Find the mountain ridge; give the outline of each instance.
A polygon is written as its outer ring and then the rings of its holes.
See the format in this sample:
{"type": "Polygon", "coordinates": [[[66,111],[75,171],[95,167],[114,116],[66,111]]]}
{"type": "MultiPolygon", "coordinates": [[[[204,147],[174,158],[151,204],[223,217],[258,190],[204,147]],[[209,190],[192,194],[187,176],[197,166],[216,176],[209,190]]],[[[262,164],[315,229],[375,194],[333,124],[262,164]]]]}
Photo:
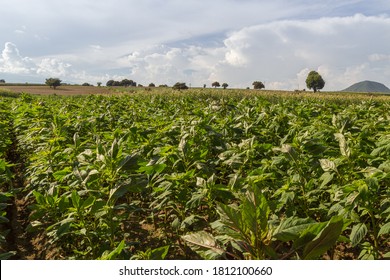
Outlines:
{"type": "Polygon", "coordinates": [[[386,93],[390,93],[390,89],[382,83],[371,81],[366,80],[366,81],[359,82],[354,84],[347,88],[341,91],[346,92],[362,92],[360,93],[369,92],[386,93]]]}

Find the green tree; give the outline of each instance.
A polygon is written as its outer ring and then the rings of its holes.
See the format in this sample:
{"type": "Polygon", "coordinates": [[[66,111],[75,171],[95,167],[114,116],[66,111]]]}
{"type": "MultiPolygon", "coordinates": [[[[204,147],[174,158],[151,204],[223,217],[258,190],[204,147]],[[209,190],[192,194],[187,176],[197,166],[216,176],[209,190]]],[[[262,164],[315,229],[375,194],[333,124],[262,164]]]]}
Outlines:
{"type": "Polygon", "coordinates": [[[216,87],[214,88],[219,87],[220,87],[220,86],[219,82],[216,81],[212,83],[212,87],[216,87]]]}
{"type": "Polygon", "coordinates": [[[228,86],[228,84],[227,83],[223,83],[222,86],[225,90],[228,86]]]}
{"type": "Polygon", "coordinates": [[[134,81],[132,80],[127,79],[123,79],[120,83],[120,86],[128,87],[131,86],[135,86],[134,83],[134,81]]]}
{"type": "Polygon", "coordinates": [[[182,83],[178,82],[173,86],[173,89],[181,90],[188,89],[188,85],[187,87],[186,83],[182,83]]]}
{"type": "Polygon", "coordinates": [[[252,83],[252,84],[255,90],[256,89],[261,89],[265,88],[264,84],[260,81],[256,81],[252,83]]]}
{"type": "Polygon", "coordinates": [[[321,89],[325,86],[325,82],[322,77],[319,73],[315,71],[311,71],[308,75],[307,79],[306,80],[306,84],[307,88],[312,89],[313,89],[314,93],[318,91],[317,90],[321,89]]]}
{"type": "Polygon", "coordinates": [[[55,89],[59,86],[60,86],[62,81],[60,79],[56,78],[47,78],[45,84],[49,86],[51,86],[49,87],[55,89]]]}

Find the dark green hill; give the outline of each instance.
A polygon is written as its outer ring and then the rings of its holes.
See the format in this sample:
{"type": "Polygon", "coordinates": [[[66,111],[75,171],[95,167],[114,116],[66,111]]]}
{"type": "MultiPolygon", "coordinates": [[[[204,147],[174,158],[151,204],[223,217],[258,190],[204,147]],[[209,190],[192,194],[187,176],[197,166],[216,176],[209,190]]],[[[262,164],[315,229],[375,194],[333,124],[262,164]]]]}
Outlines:
{"type": "Polygon", "coordinates": [[[361,81],[363,82],[356,83],[349,87],[341,91],[348,92],[364,92],[362,93],[371,92],[386,93],[390,93],[390,89],[383,84],[377,82],[369,81],[361,81]]]}

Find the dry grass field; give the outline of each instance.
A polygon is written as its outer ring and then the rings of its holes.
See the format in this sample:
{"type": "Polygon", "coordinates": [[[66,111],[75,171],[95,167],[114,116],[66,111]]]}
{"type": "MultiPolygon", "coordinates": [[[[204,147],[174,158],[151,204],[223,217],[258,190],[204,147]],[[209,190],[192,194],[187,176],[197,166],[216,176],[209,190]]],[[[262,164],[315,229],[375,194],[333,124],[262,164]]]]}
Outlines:
{"type": "Polygon", "coordinates": [[[12,92],[16,93],[20,93],[25,92],[23,93],[38,94],[47,95],[51,94],[64,95],[75,95],[96,94],[103,94],[110,93],[111,89],[106,87],[84,86],[77,86],[73,85],[69,86],[61,86],[54,89],[48,86],[38,85],[0,85],[0,91],[3,90],[12,92]]]}

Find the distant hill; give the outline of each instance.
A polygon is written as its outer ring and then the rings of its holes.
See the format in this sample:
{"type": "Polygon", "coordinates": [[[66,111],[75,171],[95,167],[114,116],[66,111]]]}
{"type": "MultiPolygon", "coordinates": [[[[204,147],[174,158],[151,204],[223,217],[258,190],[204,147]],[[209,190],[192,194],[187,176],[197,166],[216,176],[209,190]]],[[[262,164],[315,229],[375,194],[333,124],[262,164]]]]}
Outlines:
{"type": "Polygon", "coordinates": [[[390,93],[390,89],[383,84],[377,82],[371,81],[364,81],[353,84],[352,86],[351,86],[341,91],[348,92],[371,92],[386,93],[390,93]]]}

